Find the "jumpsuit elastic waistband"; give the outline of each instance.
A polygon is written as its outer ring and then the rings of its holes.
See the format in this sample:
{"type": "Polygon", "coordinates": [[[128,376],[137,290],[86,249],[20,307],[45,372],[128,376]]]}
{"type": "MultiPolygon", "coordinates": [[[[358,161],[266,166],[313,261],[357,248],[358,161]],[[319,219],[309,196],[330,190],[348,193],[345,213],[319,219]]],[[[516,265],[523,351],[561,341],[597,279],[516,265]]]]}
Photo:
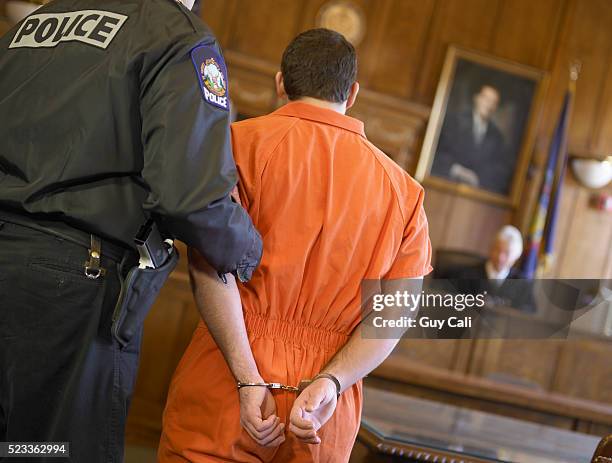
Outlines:
{"type": "Polygon", "coordinates": [[[280,339],[289,343],[306,347],[318,347],[327,350],[332,350],[336,351],[346,343],[349,337],[348,335],[340,332],[326,330],[312,326],[302,325],[294,321],[276,320],[253,314],[245,313],[245,323],[249,337],[258,338],[265,338],[280,339]]]}

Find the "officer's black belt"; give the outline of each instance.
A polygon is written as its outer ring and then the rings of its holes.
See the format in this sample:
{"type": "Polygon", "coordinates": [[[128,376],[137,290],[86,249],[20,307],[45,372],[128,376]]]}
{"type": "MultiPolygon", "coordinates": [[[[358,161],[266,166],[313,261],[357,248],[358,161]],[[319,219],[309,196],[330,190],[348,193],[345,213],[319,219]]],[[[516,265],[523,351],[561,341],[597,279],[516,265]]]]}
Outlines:
{"type": "MultiPolygon", "coordinates": [[[[0,220],[2,220],[29,228],[52,235],[81,246],[89,250],[92,245],[92,234],[78,229],[71,226],[62,221],[43,218],[37,215],[33,216],[3,209],[0,212],[0,220]]],[[[100,239],[101,255],[119,263],[123,260],[126,255],[136,255],[136,251],[116,244],[107,240],[100,239]]]]}

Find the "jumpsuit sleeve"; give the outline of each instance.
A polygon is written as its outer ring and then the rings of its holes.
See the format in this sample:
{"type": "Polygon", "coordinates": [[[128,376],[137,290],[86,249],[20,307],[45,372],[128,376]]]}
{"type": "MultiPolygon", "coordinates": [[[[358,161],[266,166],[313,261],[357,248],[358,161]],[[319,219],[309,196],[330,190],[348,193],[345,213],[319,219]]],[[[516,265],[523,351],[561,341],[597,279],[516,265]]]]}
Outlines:
{"type": "Polygon", "coordinates": [[[431,272],[432,268],[430,264],[432,252],[428,229],[428,223],[423,205],[424,195],[424,190],[419,185],[416,200],[414,203],[403,234],[402,241],[394,262],[389,272],[385,275],[385,279],[415,278],[424,276],[431,272]]]}
{"type": "MultiPolygon", "coordinates": [[[[262,250],[262,241],[246,211],[232,200],[230,194],[238,179],[230,145],[229,111],[211,104],[205,100],[189,49],[178,47],[176,51],[168,52],[148,74],[141,83],[142,140],[144,152],[143,178],[150,191],[143,205],[144,209],[157,217],[166,231],[200,252],[219,273],[235,272],[241,281],[247,281],[260,261],[262,250]]],[[[215,42],[206,45],[222,56],[215,42]]]]}

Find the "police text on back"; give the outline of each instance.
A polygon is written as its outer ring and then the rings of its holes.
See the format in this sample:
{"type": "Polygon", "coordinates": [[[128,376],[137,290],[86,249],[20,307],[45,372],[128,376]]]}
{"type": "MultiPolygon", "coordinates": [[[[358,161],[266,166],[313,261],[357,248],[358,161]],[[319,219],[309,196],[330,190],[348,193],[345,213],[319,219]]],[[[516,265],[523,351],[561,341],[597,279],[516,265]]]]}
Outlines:
{"type": "Polygon", "coordinates": [[[124,15],[106,11],[96,10],[82,10],[73,12],[30,15],[21,25],[8,48],[23,48],[56,47],[60,42],[77,41],[106,49],[121,28],[128,17],[124,15]]]}

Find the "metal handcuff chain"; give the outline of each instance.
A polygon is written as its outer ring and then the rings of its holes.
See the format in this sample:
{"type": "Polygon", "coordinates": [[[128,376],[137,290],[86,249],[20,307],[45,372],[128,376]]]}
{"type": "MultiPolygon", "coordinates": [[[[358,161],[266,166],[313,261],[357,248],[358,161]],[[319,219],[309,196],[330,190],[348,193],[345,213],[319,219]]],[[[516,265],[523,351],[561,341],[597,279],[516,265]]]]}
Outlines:
{"type": "Polygon", "coordinates": [[[298,386],[291,386],[280,383],[274,382],[252,383],[248,383],[238,382],[237,385],[238,390],[239,390],[245,387],[264,387],[270,390],[282,390],[300,393],[316,380],[324,378],[330,379],[335,384],[337,397],[341,396],[340,395],[341,386],[339,381],[334,375],[324,373],[315,376],[312,380],[301,380],[298,386]]]}

